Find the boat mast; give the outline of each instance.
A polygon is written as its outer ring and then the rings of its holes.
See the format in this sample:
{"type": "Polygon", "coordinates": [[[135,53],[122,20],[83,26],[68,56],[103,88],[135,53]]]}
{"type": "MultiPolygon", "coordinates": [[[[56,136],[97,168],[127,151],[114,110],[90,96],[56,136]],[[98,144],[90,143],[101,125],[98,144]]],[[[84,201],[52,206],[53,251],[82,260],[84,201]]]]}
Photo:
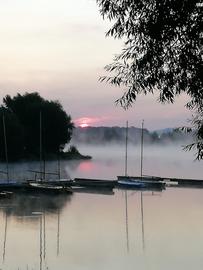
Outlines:
{"type": "Polygon", "coordinates": [[[127,163],[128,159],[127,161],[128,151],[128,120],[126,123],[126,138],[125,151],[126,149],[125,154],[125,176],[127,176],[127,163]]]}
{"type": "Polygon", "coordinates": [[[59,181],[61,178],[61,166],[60,157],[60,153],[59,151],[58,158],[58,175],[59,181]]]}
{"type": "Polygon", "coordinates": [[[7,144],[6,131],[5,120],[5,116],[3,112],[3,119],[2,117],[3,122],[3,126],[4,140],[5,154],[6,164],[6,168],[7,182],[9,182],[9,173],[8,158],[8,151],[7,144]]]}
{"type": "Polygon", "coordinates": [[[141,135],[141,169],[140,167],[141,171],[141,180],[143,176],[143,141],[144,135],[143,131],[144,127],[144,120],[142,120],[142,124],[141,135]]]}
{"type": "Polygon", "coordinates": [[[42,166],[43,168],[42,159],[42,114],[40,110],[40,121],[39,125],[40,124],[39,128],[40,128],[39,132],[40,140],[40,172],[41,176],[40,178],[42,181],[43,177],[43,171],[42,173],[43,169],[42,166]]]}

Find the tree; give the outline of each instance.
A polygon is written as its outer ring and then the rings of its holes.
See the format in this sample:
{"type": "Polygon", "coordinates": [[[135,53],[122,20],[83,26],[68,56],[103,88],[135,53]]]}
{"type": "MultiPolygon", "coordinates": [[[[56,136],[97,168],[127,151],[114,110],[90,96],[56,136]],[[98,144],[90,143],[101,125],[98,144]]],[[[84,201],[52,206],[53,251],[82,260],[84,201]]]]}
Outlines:
{"type": "Polygon", "coordinates": [[[202,70],[202,6],[199,0],[167,0],[163,1],[155,0],[97,0],[102,15],[115,22],[107,34],[116,38],[122,38],[126,39],[122,53],[117,56],[112,64],[106,66],[106,71],[115,72],[115,76],[102,78],[117,86],[121,86],[127,89],[127,91],[120,100],[121,104],[127,107],[132,104],[138,94],[142,93],[146,94],[150,92],[159,91],[159,99],[163,102],[167,101],[173,102],[175,97],[184,91],[192,98],[188,106],[193,107],[197,105],[202,105],[203,96],[202,85],[203,81],[202,70]]]}
{"type": "Polygon", "coordinates": [[[56,154],[64,149],[65,144],[69,142],[72,136],[73,124],[70,117],[63,109],[61,105],[58,101],[49,101],[42,98],[39,94],[35,92],[36,93],[25,93],[24,95],[18,94],[12,98],[11,96],[7,95],[3,100],[5,106],[8,111],[16,116],[19,122],[23,126],[24,132],[24,138],[23,136],[25,154],[32,156],[39,156],[40,148],[40,133],[42,140],[42,149],[44,154],[56,154]],[[41,123],[41,129],[40,126],[40,121],[41,123]]]}
{"type": "Polygon", "coordinates": [[[9,160],[14,160],[19,158],[22,156],[24,148],[23,143],[23,138],[24,134],[23,132],[23,128],[15,114],[14,114],[4,107],[2,105],[0,108],[0,160],[2,161],[6,161],[6,156],[7,154],[9,160]]]}
{"type": "Polygon", "coordinates": [[[113,76],[105,77],[100,78],[102,81],[106,81],[116,86],[123,87],[125,91],[122,97],[116,101],[126,108],[133,104],[136,99],[137,95],[159,92],[159,102],[174,102],[176,96],[182,93],[188,94],[191,100],[185,105],[190,109],[196,109],[198,113],[202,111],[203,105],[203,90],[202,88],[203,82],[202,50],[203,8],[202,0],[126,0],[96,0],[99,6],[102,15],[114,23],[106,35],[125,40],[124,47],[121,53],[116,56],[113,63],[105,67],[106,70],[113,73],[113,76]]]}
{"type": "Polygon", "coordinates": [[[179,129],[187,134],[192,134],[192,136],[196,138],[195,142],[189,144],[184,147],[185,150],[192,150],[192,149],[196,151],[196,159],[198,160],[202,160],[203,158],[203,120],[203,111],[200,112],[191,118],[193,119],[190,120],[191,124],[191,127],[183,127],[179,129]]]}

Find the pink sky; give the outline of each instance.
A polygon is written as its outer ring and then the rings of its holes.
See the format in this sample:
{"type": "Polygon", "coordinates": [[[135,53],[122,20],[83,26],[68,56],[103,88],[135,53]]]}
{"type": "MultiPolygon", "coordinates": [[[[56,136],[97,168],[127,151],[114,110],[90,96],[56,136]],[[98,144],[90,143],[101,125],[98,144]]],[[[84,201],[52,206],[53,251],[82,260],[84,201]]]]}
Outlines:
{"type": "Polygon", "coordinates": [[[105,73],[103,67],[112,61],[114,55],[120,51],[122,42],[109,38],[105,38],[105,33],[108,29],[108,23],[102,20],[94,0],[62,0],[58,1],[54,0],[12,0],[0,2],[0,30],[1,36],[0,67],[1,71],[0,86],[0,101],[7,94],[14,95],[18,92],[23,93],[37,91],[45,98],[60,101],[78,126],[86,118],[86,123],[95,126],[124,126],[127,119],[130,125],[139,126],[143,118],[147,128],[154,129],[184,125],[191,114],[184,107],[186,97],[180,97],[174,105],[161,105],[156,102],[156,97],[150,96],[144,97],[140,96],[134,106],[127,111],[115,105],[114,101],[122,95],[122,89],[114,88],[107,84],[98,82],[99,77],[105,73]]]}

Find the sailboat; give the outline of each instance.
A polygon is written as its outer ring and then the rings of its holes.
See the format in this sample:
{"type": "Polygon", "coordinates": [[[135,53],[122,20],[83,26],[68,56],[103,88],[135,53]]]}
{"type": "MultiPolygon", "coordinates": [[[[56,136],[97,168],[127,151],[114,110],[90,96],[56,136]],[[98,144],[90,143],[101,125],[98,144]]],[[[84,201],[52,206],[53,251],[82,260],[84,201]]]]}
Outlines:
{"type": "Polygon", "coordinates": [[[158,189],[163,189],[165,185],[164,183],[158,180],[154,180],[148,177],[143,176],[143,152],[144,132],[144,120],[142,121],[141,136],[141,153],[140,176],[129,176],[128,177],[127,172],[128,144],[128,122],[127,120],[126,127],[126,141],[125,148],[126,146],[125,161],[125,175],[123,176],[117,176],[118,181],[118,185],[122,187],[132,188],[149,189],[147,188],[153,189],[151,188],[158,189]]]}
{"type": "Polygon", "coordinates": [[[19,189],[17,188],[22,188],[22,183],[16,181],[16,180],[10,180],[9,169],[8,153],[7,140],[6,129],[5,116],[3,112],[2,121],[3,130],[4,146],[5,158],[6,166],[6,170],[4,171],[0,171],[0,173],[6,175],[6,180],[0,181],[0,191],[2,191],[4,192],[1,192],[0,197],[4,197],[2,198],[8,197],[8,199],[11,195],[11,192],[8,191],[19,189]]]}
{"type": "Polygon", "coordinates": [[[42,114],[40,110],[40,118],[39,129],[40,149],[40,171],[36,171],[32,170],[33,171],[30,171],[35,173],[35,175],[40,174],[40,178],[38,180],[35,176],[35,180],[28,180],[27,183],[27,190],[33,192],[53,193],[57,194],[64,193],[72,193],[72,189],[66,185],[61,183],[60,180],[60,164],[58,160],[58,171],[57,173],[47,172],[45,170],[45,159],[43,164],[42,152],[43,154],[42,143],[42,114]],[[46,181],[46,174],[53,175],[58,175],[59,179],[58,180],[50,181],[46,181]]]}
{"type": "Polygon", "coordinates": [[[125,150],[125,172],[124,176],[118,176],[118,184],[120,187],[124,187],[139,188],[143,188],[145,187],[145,183],[142,182],[137,180],[138,181],[134,181],[132,178],[127,175],[128,157],[128,120],[126,123],[126,133],[125,150]]]}

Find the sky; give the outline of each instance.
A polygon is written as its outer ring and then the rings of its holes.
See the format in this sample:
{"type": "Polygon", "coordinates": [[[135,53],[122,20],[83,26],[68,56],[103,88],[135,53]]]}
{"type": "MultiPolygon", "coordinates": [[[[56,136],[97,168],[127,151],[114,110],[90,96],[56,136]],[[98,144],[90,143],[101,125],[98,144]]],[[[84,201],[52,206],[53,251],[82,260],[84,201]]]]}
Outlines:
{"type": "Polygon", "coordinates": [[[113,87],[108,84],[99,82],[99,77],[106,74],[104,70],[105,65],[111,63],[114,56],[122,50],[122,42],[105,36],[110,24],[102,19],[95,0],[5,0],[0,0],[0,34],[1,38],[0,53],[0,100],[1,104],[4,96],[8,94],[12,96],[21,93],[38,91],[42,97],[51,100],[59,100],[68,114],[70,114],[76,126],[81,124],[95,126],[125,126],[127,119],[130,126],[140,126],[143,118],[147,129],[151,130],[169,127],[178,127],[187,124],[187,120],[191,117],[191,113],[183,107],[188,99],[184,96],[177,99],[177,103],[164,105],[157,102],[156,96],[139,96],[134,106],[126,111],[119,106],[115,106],[115,100],[122,96],[123,89],[113,87]]]}

